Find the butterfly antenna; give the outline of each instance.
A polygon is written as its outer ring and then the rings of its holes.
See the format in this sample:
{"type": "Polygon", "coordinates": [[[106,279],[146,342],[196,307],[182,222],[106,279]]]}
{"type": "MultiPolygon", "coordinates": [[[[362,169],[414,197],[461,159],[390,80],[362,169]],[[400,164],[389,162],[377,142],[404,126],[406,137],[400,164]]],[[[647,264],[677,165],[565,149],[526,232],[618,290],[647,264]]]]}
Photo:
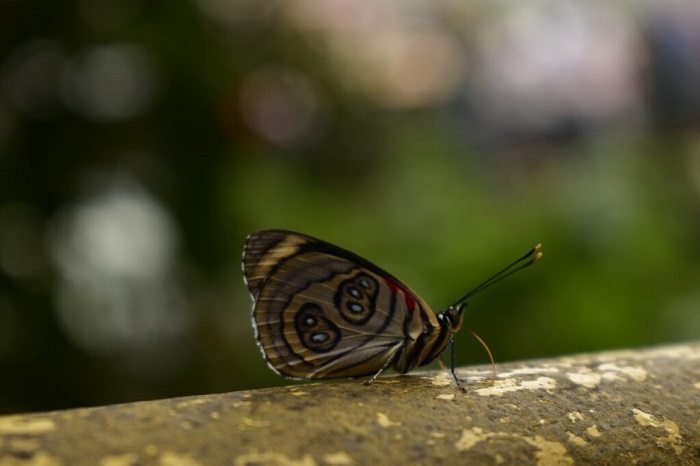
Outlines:
{"type": "Polygon", "coordinates": [[[541,244],[538,244],[526,254],[492,276],[474,288],[454,303],[451,307],[455,307],[486,288],[522,269],[527,267],[535,263],[542,257],[541,244]]]}
{"type": "Polygon", "coordinates": [[[467,328],[473,336],[477,339],[484,348],[489,356],[492,367],[494,381],[495,380],[497,379],[497,373],[494,359],[492,354],[489,348],[482,338],[477,335],[471,328],[467,328]]]}

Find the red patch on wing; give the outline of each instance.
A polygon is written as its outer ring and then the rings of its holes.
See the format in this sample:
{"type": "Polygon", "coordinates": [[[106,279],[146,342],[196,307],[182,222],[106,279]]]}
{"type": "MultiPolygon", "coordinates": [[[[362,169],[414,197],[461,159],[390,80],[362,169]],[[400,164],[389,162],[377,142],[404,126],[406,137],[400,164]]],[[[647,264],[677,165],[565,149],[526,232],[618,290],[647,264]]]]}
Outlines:
{"type": "Polygon", "coordinates": [[[383,278],[393,293],[397,294],[400,290],[403,295],[405,303],[407,308],[409,312],[413,312],[415,309],[417,304],[415,300],[411,295],[411,294],[408,290],[398,283],[386,278],[383,278]]]}

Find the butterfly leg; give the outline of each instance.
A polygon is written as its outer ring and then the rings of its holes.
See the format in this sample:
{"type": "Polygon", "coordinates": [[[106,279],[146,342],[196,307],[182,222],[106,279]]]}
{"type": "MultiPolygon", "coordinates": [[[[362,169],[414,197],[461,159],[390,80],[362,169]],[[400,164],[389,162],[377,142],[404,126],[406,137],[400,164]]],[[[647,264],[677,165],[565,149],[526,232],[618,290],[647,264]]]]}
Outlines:
{"type": "Polygon", "coordinates": [[[383,371],[387,369],[396,358],[398,354],[402,351],[397,351],[390,357],[389,357],[385,363],[379,370],[376,374],[369,379],[363,382],[363,385],[369,385],[373,383],[379,376],[383,371]]]}
{"type": "Polygon", "coordinates": [[[463,391],[467,391],[466,390],[457,376],[455,372],[455,358],[454,343],[454,339],[452,336],[449,341],[450,350],[451,354],[451,368],[450,370],[458,388],[463,391]]]}

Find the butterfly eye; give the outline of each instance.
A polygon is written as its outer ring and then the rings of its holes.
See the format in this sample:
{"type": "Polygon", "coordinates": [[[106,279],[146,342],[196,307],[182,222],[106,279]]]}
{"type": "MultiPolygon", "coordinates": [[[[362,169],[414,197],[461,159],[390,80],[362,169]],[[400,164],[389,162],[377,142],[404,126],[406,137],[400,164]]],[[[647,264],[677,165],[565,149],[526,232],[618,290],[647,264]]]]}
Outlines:
{"type": "Polygon", "coordinates": [[[341,282],[335,295],[335,304],[341,316],[348,322],[355,325],[361,325],[367,322],[374,315],[378,286],[377,281],[371,276],[363,272],[358,274],[341,282]]]}
{"type": "Polygon", "coordinates": [[[321,343],[321,344],[327,341],[330,337],[328,333],[324,332],[316,332],[311,335],[311,340],[315,343],[321,343]]]}
{"type": "Polygon", "coordinates": [[[361,286],[366,289],[371,289],[372,287],[371,283],[366,279],[364,278],[362,278],[358,281],[360,285],[361,286]]]}
{"type": "Polygon", "coordinates": [[[307,303],[300,308],[295,317],[295,328],[298,336],[304,346],[313,352],[320,353],[331,351],[337,344],[340,340],[341,334],[337,326],[325,316],[321,307],[314,303],[307,303]]]}
{"type": "Polygon", "coordinates": [[[358,303],[354,302],[349,302],[347,306],[350,311],[354,313],[362,313],[364,309],[363,306],[358,303]]]}
{"type": "Polygon", "coordinates": [[[305,322],[304,322],[307,327],[312,327],[316,325],[317,323],[317,322],[316,318],[311,316],[307,316],[305,322]]]}

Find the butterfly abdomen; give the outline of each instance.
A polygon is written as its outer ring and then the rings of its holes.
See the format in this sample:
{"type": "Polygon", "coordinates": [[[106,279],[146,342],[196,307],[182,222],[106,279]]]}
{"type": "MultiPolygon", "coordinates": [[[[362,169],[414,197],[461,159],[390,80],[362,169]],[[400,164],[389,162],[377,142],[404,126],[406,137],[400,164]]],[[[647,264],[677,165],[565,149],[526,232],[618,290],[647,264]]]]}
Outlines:
{"type": "MultiPolygon", "coordinates": [[[[456,331],[451,320],[445,318],[444,313],[440,314],[436,316],[432,311],[425,311],[421,309],[420,317],[422,330],[418,336],[414,338],[407,338],[412,334],[408,331],[405,347],[404,357],[396,361],[395,368],[399,373],[405,373],[416,367],[422,366],[430,363],[440,356],[447,346],[452,335],[456,331]]],[[[461,323],[461,313],[460,315],[460,325],[461,323]]]]}

